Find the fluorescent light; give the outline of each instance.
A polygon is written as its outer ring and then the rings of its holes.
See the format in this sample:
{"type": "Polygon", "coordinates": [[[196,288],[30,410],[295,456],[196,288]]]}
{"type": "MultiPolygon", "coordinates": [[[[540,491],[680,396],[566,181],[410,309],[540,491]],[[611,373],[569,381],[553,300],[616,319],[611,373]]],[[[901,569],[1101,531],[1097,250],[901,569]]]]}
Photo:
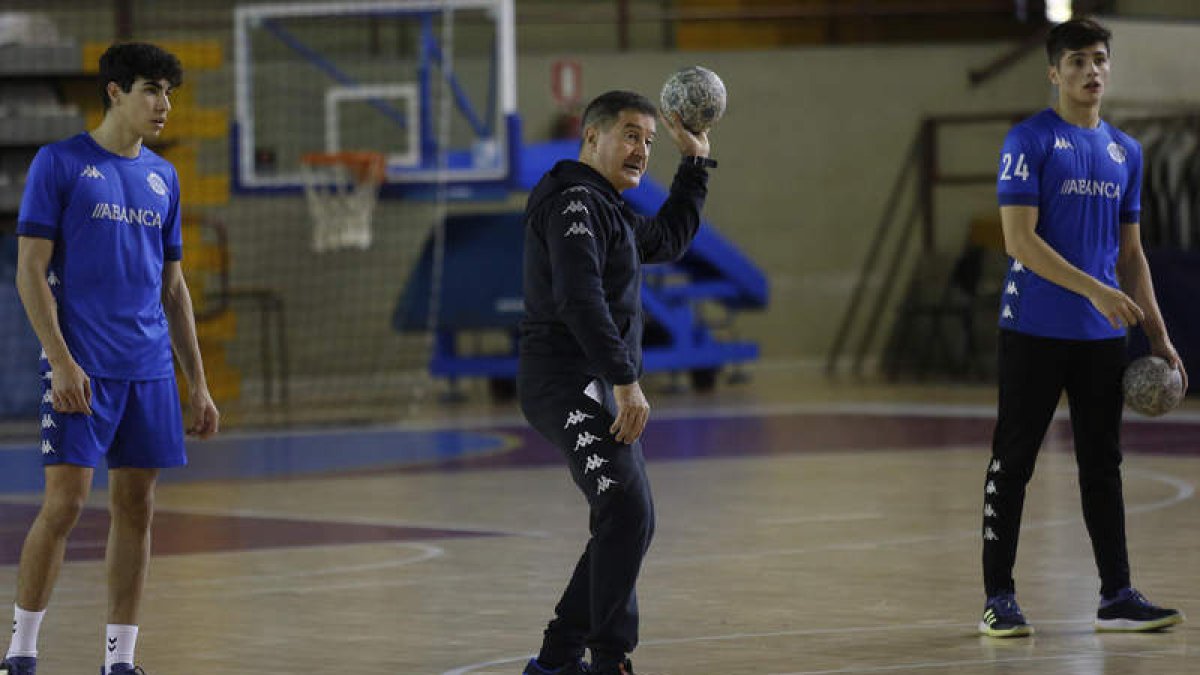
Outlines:
{"type": "Polygon", "coordinates": [[[1046,19],[1052,23],[1061,23],[1072,19],[1072,0],[1046,0],[1046,19]]]}

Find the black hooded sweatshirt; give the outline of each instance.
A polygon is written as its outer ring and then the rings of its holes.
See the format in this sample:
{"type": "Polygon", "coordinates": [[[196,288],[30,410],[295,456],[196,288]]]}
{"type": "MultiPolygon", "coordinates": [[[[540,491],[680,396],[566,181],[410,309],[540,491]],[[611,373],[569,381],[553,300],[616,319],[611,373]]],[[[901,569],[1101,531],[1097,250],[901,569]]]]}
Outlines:
{"type": "Polygon", "coordinates": [[[641,374],[643,321],[641,297],[641,264],[675,261],[685,252],[697,232],[707,189],[707,169],[681,161],[666,201],[653,218],[635,213],[607,179],[586,164],[566,159],[557,163],[534,187],[525,209],[524,274],[523,286],[525,314],[520,326],[519,358],[523,375],[552,375],[573,372],[599,377],[616,386],[634,383],[641,374]]]}

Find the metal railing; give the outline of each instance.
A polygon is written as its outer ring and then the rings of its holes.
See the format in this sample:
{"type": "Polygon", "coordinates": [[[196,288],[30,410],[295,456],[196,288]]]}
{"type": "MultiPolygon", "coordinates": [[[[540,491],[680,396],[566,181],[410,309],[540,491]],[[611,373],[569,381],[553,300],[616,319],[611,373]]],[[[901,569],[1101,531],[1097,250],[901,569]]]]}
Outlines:
{"type": "Polygon", "coordinates": [[[920,232],[920,253],[936,251],[936,191],[939,186],[961,186],[987,184],[995,181],[995,173],[956,173],[943,171],[939,161],[939,132],[946,127],[1005,122],[1014,123],[1030,115],[1028,111],[933,116],[922,119],[914,139],[901,164],[899,173],[887,199],[847,306],[826,359],[825,371],[828,377],[837,376],[849,349],[850,371],[856,377],[862,377],[864,365],[878,338],[886,312],[896,290],[906,286],[899,282],[904,264],[910,258],[914,233],[920,232]],[[881,255],[886,269],[881,275],[876,272],[881,263],[881,255]],[[906,211],[900,209],[907,195],[910,203],[906,211]]]}

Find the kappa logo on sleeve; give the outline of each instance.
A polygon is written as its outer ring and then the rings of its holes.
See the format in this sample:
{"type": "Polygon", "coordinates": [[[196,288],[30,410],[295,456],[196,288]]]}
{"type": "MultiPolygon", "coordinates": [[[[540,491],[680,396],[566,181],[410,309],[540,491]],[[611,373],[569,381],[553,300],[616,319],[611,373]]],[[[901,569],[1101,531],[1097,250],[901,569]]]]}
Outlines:
{"type": "Polygon", "coordinates": [[[594,235],[590,229],[582,222],[575,222],[565,232],[564,237],[570,237],[576,235],[585,235],[594,238],[594,235]]]}
{"type": "Polygon", "coordinates": [[[579,201],[572,200],[565,208],[562,212],[562,215],[575,214],[575,213],[588,214],[590,213],[586,205],[579,201]]]}

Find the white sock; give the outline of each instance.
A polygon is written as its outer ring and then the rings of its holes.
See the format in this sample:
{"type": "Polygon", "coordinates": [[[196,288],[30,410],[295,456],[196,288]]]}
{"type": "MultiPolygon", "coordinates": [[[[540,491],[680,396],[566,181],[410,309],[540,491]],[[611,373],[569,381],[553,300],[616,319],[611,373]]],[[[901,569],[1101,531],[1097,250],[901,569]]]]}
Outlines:
{"type": "Polygon", "coordinates": [[[40,626],[46,610],[34,612],[24,610],[14,604],[14,614],[12,638],[6,657],[36,657],[38,653],[36,646],[40,626]]]}
{"type": "Polygon", "coordinates": [[[134,664],[134,655],[138,631],[138,625],[107,624],[106,629],[105,668],[106,673],[110,670],[112,665],[116,663],[134,664]]]}

